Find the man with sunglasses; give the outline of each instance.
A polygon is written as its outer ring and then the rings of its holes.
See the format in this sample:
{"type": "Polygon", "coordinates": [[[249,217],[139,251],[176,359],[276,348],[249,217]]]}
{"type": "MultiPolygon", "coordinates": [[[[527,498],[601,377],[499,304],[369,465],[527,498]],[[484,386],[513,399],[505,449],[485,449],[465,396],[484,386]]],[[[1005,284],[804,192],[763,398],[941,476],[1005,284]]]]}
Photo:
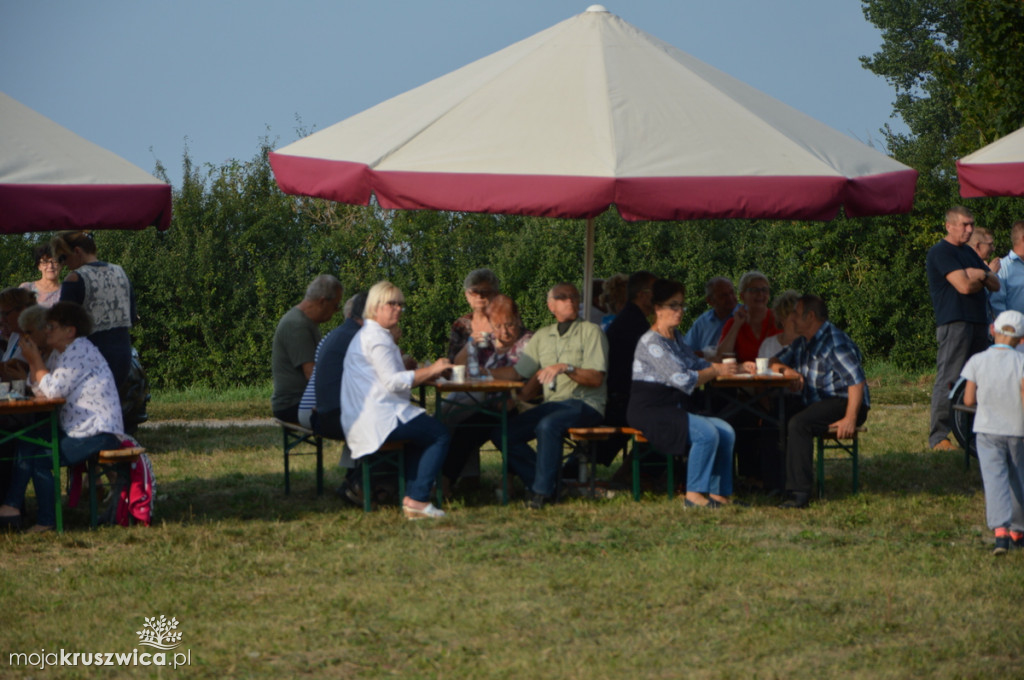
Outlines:
{"type": "MultiPolygon", "coordinates": [[[[496,369],[493,373],[498,379],[524,379],[528,381],[521,392],[521,399],[529,400],[543,390],[544,402],[518,416],[509,424],[508,437],[509,464],[527,486],[527,504],[536,510],[555,500],[557,477],[561,467],[564,434],[568,428],[597,426],[602,423],[607,391],[605,375],[607,369],[608,341],[597,325],[578,318],[580,295],[576,286],[561,282],[548,291],[547,305],[557,322],[537,331],[525,347],[514,367],[496,369]],[[537,439],[537,450],[533,450],[527,442],[537,439]]],[[[492,441],[500,442],[500,430],[492,434],[492,441]]]]}

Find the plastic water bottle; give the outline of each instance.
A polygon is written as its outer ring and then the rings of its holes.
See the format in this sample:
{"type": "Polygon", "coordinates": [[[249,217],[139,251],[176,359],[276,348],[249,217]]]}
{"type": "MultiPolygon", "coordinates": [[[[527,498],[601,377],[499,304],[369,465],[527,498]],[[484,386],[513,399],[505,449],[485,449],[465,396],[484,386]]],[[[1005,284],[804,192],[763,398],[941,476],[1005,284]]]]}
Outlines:
{"type": "Polygon", "coordinates": [[[467,372],[470,378],[479,378],[480,374],[480,368],[476,344],[474,340],[471,338],[467,346],[467,372]]]}

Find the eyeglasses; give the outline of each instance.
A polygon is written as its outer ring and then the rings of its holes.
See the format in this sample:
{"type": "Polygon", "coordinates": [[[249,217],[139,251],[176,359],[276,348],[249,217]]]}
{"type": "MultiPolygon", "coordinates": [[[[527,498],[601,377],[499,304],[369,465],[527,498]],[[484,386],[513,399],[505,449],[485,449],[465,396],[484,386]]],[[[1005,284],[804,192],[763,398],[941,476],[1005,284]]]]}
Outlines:
{"type": "Polygon", "coordinates": [[[60,263],[52,259],[47,259],[45,260],[41,260],[39,264],[40,267],[59,267],[60,263]]]}
{"type": "Polygon", "coordinates": [[[674,311],[681,311],[685,312],[686,308],[685,304],[678,302],[671,302],[660,305],[660,306],[668,308],[674,311]]]}
{"type": "Polygon", "coordinates": [[[385,304],[391,307],[396,308],[400,311],[405,311],[406,307],[404,301],[395,300],[389,300],[385,304]]]}
{"type": "Polygon", "coordinates": [[[496,330],[514,331],[518,327],[518,323],[508,323],[500,324],[492,323],[492,327],[496,330]]]}
{"type": "Polygon", "coordinates": [[[481,288],[471,288],[466,291],[478,297],[491,297],[495,295],[495,291],[493,289],[481,288]]]}

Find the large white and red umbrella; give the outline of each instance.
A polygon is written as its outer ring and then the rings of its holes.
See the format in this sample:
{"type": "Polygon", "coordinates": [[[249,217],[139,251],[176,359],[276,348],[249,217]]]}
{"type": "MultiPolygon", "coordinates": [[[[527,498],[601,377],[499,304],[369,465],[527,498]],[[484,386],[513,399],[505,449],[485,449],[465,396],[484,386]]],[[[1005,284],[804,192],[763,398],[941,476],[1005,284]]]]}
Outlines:
{"type": "Polygon", "coordinates": [[[851,217],[907,212],[911,207],[918,172],[758,91],[646,33],[597,5],[548,29],[269,154],[278,185],[284,192],[366,205],[373,195],[382,207],[518,214],[589,219],[585,280],[591,279],[592,218],[613,205],[626,220],[671,220],[709,218],[772,218],[829,220],[843,207],[851,217]]]}
{"type": "Polygon", "coordinates": [[[86,140],[0,92],[0,233],[19,233],[65,229],[141,229],[153,224],[162,229],[169,228],[171,217],[171,186],[113,153],[86,140]]]}
{"type": "Polygon", "coordinates": [[[956,164],[961,196],[966,198],[988,196],[1024,196],[1024,127],[958,160],[956,164]]]}

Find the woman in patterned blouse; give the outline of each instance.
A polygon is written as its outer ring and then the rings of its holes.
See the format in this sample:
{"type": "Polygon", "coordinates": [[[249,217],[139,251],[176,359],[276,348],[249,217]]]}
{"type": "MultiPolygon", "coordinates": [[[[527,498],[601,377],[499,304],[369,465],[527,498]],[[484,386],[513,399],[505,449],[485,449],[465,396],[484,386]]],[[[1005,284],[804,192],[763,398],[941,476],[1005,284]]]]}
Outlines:
{"type": "MultiPolygon", "coordinates": [[[[124,435],[120,404],[114,379],[107,362],[87,337],[92,328],[92,320],[81,305],[70,302],[58,302],[46,314],[46,341],[53,351],[44,364],[39,348],[30,336],[22,336],[20,342],[23,354],[29,365],[29,375],[33,391],[37,396],[66,399],[61,409],[59,435],[61,464],[70,466],[84,461],[101,450],[119,448],[124,435]]],[[[28,531],[35,532],[53,530],[55,523],[55,490],[51,462],[46,448],[22,442],[19,446],[14,475],[4,503],[0,508],[0,521],[10,526],[20,526],[20,511],[29,479],[33,481],[38,503],[36,524],[28,531]]]]}
{"type": "Polygon", "coordinates": [[[724,420],[689,412],[690,398],[696,388],[721,375],[735,373],[736,364],[713,364],[697,356],[684,342],[678,327],[684,312],[684,288],[679,282],[659,279],[651,286],[656,318],[652,328],[640,338],[634,354],[632,383],[627,417],[630,426],[640,429],[655,448],[668,457],[684,456],[689,443],[685,505],[714,508],[731,503],[729,497],[732,493],[732,469],[735,434],[731,426],[724,420]]]}

